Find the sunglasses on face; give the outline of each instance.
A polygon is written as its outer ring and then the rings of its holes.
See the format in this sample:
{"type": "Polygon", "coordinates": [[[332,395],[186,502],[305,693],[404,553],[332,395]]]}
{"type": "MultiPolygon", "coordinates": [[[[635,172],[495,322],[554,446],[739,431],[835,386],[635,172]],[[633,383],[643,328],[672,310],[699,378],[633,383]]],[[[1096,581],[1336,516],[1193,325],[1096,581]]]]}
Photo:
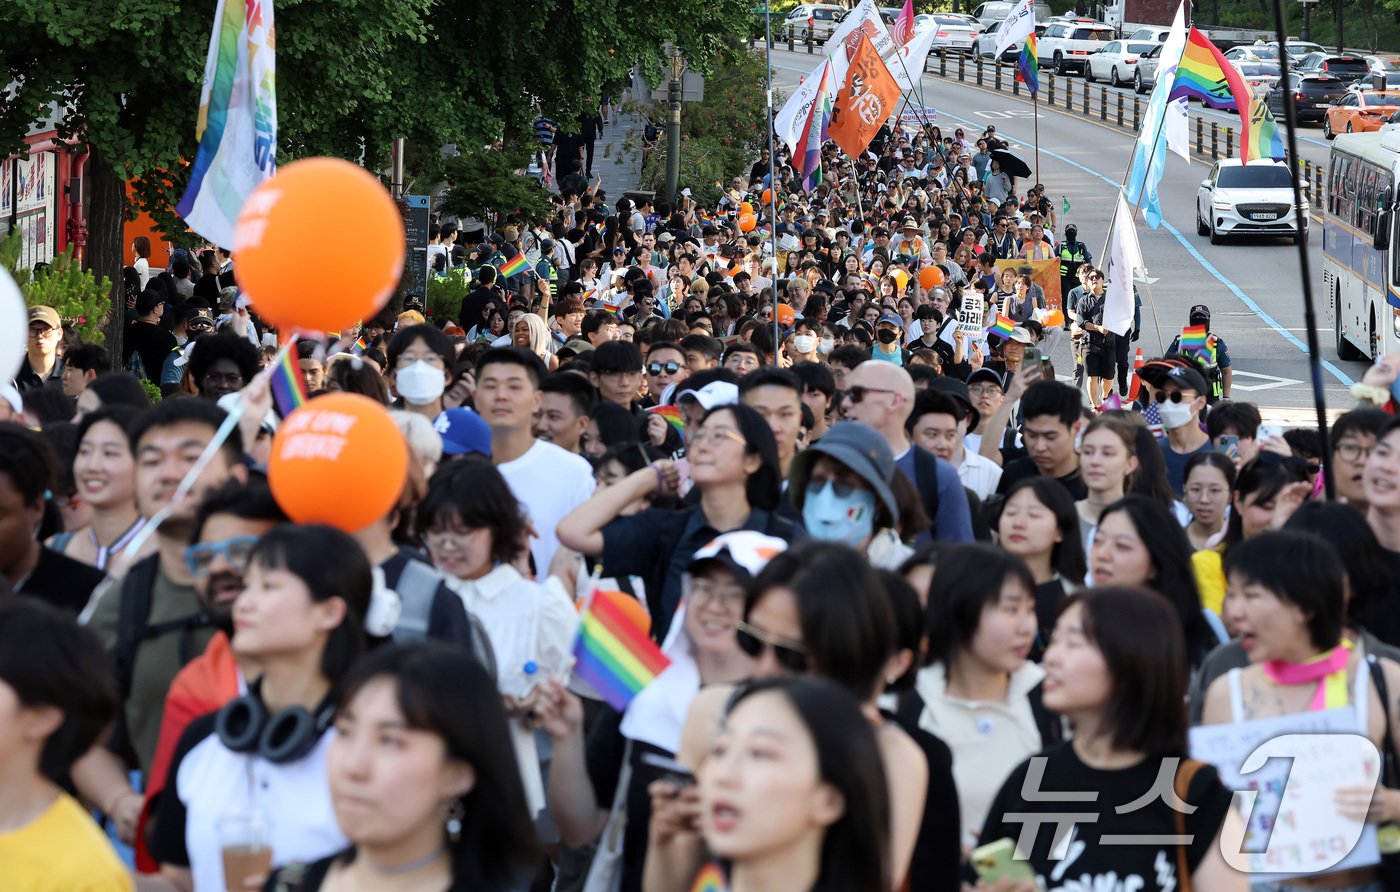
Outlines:
{"type": "Polygon", "coordinates": [[[649,375],[656,376],[664,373],[669,375],[673,375],[677,373],[681,367],[680,363],[673,361],[668,361],[664,363],[656,362],[648,364],[646,370],[649,375]]]}
{"type": "Polygon", "coordinates": [[[739,648],[751,658],[758,659],[767,649],[772,648],[775,659],[784,669],[795,674],[804,674],[808,667],[808,659],[805,649],[790,641],[773,636],[741,620],[736,627],[736,637],[739,648]]]}
{"type": "Polygon", "coordinates": [[[1186,396],[1183,392],[1179,391],[1168,392],[1160,390],[1154,394],[1154,401],[1159,404],[1163,403],[1169,400],[1175,404],[1179,404],[1184,400],[1188,402],[1194,400],[1194,396],[1186,396]]]}
{"type": "Polygon", "coordinates": [[[888,389],[874,388],[857,385],[850,387],[845,391],[846,395],[854,405],[863,401],[866,396],[871,393],[893,393],[894,391],[888,389]]]}

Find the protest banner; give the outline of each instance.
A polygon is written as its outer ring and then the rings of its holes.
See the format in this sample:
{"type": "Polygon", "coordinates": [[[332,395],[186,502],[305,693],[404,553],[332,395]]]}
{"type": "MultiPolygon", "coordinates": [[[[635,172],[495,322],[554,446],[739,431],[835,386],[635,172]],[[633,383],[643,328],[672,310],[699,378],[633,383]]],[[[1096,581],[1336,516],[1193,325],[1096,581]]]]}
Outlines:
{"type": "Polygon", "coordinates": [[[995,264],[997,280],[999,281],[1003,270],[1008,268],[1020,274],[1025,272],[1024,268],[1028,267],[1033,283],[1040,286],[1046,296],[1046,308],[1057,310],[1062,308],[1059,269],[1060,260],[1054,258],[1036,261],[1020,259],[997,260],[995,264]]]}

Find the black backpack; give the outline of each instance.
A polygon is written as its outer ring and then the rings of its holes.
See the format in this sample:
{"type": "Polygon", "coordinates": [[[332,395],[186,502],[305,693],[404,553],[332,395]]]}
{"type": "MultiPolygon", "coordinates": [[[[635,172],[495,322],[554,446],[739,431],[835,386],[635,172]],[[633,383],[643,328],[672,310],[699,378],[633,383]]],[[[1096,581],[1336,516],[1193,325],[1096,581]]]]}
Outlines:
{"type": "Polygon", "coordinates": [[[189,652],[188,637],[190,632],[215,625],[213,616],[203,609],[184,617],[153,624],[149,621],[153,598],[153,591],[158,571],[159,555],[151,555],[133,564],[122,583],[115,652],[120,690],[124,701],[131,693],[136,658],[140,645],[146,641],[174,632],[181,633],[180,659],[182,666],[199,654],[189,652]]]}

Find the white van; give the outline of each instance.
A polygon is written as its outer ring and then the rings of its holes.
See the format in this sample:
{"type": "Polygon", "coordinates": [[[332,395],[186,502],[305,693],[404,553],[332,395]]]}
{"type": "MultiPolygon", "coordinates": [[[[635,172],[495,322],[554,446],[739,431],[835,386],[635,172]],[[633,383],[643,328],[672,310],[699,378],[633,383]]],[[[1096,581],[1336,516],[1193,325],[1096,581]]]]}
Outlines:
{"type": "MultiPolygon", "coordinates": [[[[979,5],[973,15],[985,26],[989,26],[994,22],[998,22],[1008,18],[1016,4],[1005,0],[990,0],[979,5]]],[[[1037,0],[1034,6],[1034,19],[1039,24],[1047,23],[1054,16],[1048,4],[1042,0],[1037,0]]]]}
{"type": "Polygon", "coordinates": [[[847,9],[839,5],[823,3],[819,4],[803,4],[790,11],[785,18],[780,39],[803,40],[809,37],[816,41],[825,41],[836,29],[838,20],[847,9]]]}

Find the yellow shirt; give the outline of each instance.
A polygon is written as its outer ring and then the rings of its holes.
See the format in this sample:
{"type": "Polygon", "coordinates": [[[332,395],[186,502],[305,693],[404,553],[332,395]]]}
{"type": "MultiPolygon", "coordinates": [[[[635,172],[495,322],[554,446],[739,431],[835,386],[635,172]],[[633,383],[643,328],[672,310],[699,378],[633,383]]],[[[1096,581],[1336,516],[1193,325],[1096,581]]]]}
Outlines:
{"type": "Polygon", "coordinates": [[[53,804],[36,820],[18,831],[0,834],[0,888],[8,892],[130,892],[135,888],[130,873],[117,857],[109,842],[98,826],[73,798],[61,793],[53,804]]]}
{"type": "Polygon", "coordinates": [[[1226,581],[1224,576],[1222,554],[1214,548],[1194,552],[1192,556],[1192,565],[1200,596],[1202,606],[1212,611],[1218,616],[1222,615],[1223,601],[1226,590],[1226,581]]]}

